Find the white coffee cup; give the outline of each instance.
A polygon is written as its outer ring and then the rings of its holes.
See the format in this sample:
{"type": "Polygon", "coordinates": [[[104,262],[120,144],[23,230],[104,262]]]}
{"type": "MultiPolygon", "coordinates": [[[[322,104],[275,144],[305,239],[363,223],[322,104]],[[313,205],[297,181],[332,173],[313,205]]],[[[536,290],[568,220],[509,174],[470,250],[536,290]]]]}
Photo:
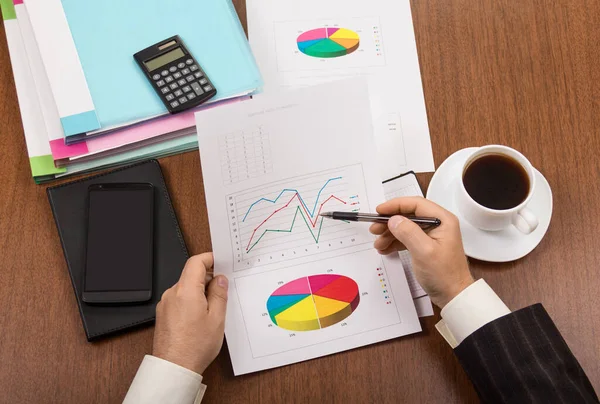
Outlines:
{"type": "Polygon", "coordinates": [[[534,231],[538,225],[538,220],[534,214],[526,207],[532,196],[535,188],[535,172],[533,167],[526,157],[516,150],[502,145],[488,145],[479,148],[472,153],[466,160],[462,168],[457,195],[457,206],[460,213],[464,219],[474,226],[482,230],[491,231],[497,231],[502,230],[512,225],[524,234],[528,234],[534,231]],[[529,179],[529,191],[527,197],[518,205],[512,208],[503,210],[498,210],[489,208],[482,205],[473,200],[466,190],[463,180],[465,172],[471,163],[481,157],[490,154],[507,156],[520,164],[528,175],[529,179]]]}

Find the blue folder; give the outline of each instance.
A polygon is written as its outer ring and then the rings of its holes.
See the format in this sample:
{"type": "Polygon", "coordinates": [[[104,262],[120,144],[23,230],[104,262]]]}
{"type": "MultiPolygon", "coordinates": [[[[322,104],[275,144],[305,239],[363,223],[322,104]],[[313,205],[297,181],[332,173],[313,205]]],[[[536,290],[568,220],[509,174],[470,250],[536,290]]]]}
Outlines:
{"type": "Polygon", "coordinates": [[[243,93],[249,93],[262,87],[262,79],[236,12],[230,0],[103,0],[99,1],[61,0],[66,17],[73,37],[100,123],[102,128],[113,126],[166,113],[166,109],[133,58],[134,53],[174,35],[179,35],[191,53],[198,61],[219,92],[214,100],[228,98],[243,93]]]}

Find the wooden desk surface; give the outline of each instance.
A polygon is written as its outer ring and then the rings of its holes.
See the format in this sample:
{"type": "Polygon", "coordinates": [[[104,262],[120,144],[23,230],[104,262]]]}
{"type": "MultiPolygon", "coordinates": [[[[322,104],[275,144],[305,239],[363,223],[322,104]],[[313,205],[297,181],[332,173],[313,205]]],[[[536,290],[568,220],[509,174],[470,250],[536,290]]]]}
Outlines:
{"type": "MultiPolygon", "coordinates": [[[[522,260],[505,264],[471,263],[475,277],[484,277],[513,310],[542,301],[594,385],[600,392],[600,227],[598,219],[600,162],[600,2],[591,0],[480,0],[411,0],[435,160],[438,165],[453,152],[464,147],[496,142],[520,149],[548,179],[554,192],[554,212],[549,232],[536,250],[522,260]]],[[[0,403],[118,403],[123,398],[144,354],[151,352],[152,327],[90,345],[86,341],[44,187],[35,185],[31,178],[4,33],[0,25],[0,233],[0,403]]],[[[433,327],[440,313],[423,321],[423,333],[291,366],[234,378],[226,347],[205,374],[206,403],[289,403],[293,402],[350,403],[464,403],[477,402],[477,395],[451,351],[433,327]]],[[[211,245],[198,154],[194,152],[161,160],[186,241],[192,254],[209,250],[211,245]]],[[[237,10],[245,23],[244,0],[236,0],[237,10]]],[[[421,185],[425,190],[432,175],[420,175],[421,185]]]]}

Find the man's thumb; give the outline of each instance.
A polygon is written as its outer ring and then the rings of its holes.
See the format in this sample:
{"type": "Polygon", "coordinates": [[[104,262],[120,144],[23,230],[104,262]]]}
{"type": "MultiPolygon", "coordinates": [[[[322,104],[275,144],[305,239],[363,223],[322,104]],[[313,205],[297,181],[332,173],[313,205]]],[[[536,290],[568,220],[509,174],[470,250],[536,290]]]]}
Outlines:
{"type": "Polygon", "coordinates": [[[420,253],[425,246],[432,242],[432,241],[418,225],[410,220],[402,216],[396,215],[391,218],[388,222],[388,227],[390,231],[411,253],[416,254],[420,253]]]}
{"type": "Polygon", "coordinates": [[[208,286],[207,297],[209,314],[223,320],[224,321],[227,306],[228,280],[224,275],[219,275],[213,279],[208,286]]]}

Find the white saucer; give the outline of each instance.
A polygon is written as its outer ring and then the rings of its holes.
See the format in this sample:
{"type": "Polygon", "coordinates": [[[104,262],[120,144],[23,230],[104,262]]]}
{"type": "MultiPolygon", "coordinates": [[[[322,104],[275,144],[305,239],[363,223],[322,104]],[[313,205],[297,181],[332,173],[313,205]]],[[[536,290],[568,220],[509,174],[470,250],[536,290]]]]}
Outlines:
{"type": "Polygon", "coordinates": [[[459,189],[459,184],[462,166],[467,158],[476,148],[472,147],[460,150],[450,156],[442,163],[433,176],[427,191],[427,199],[431,200],[458,216],[466,255],[475,259],[492,262],[506,262],[519,259],[530,253],[541,241],[548,229],[552,214],[553,205],[552,194],[549,184],[542,174],[536,170],[536,187],[533,195],[527,207],[538,217],[539,224],[535,231],[528,235],[522,233],[512,226],[500,231],[491,232],[478,229],[462,218],[457,208],[455,192],[459,189]]]}

